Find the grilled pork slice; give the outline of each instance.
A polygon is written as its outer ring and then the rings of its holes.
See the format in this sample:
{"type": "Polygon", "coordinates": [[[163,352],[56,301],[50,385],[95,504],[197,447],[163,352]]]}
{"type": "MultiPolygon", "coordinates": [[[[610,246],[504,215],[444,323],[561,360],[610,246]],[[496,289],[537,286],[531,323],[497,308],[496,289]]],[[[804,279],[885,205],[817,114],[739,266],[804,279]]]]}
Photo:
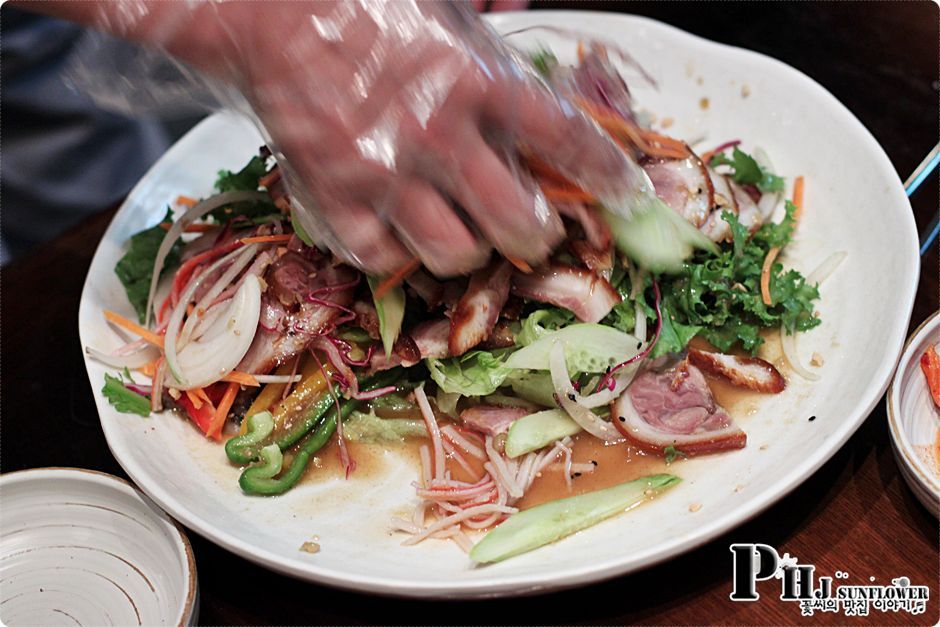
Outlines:
{"type": "Polygon", "coordinates": [[[580,321],[599,323],[621,299],[609,282],[590,271],[560,264],[552,264],[529,274],[517,272],[513,275],[512,289],[515,294],[533,300],[550,303],[571,310],[580,321]]]}
{"type": "Polygon", "coordinates": [[[701,371],[686,360],[675,367],[662,373],[647,371],[637,377],[630,387],[612,405],[611,410],[613,419],[624,435],[642,449],[662,455],[668,446],[687,455],[714,453],[725,450],[743,448],[746,444],[746,435],[734,422],[724,409],[717,405],[701,371]]]}
{"type": "Polygon", "coordinates": [[[713,352],[708,352],[695,349],[689,349],[689,359],[691,363],[707,372],[724,378],[734,385],[765,393],[778,393],[784,390],[786,386],[785,380],[778,370],[770,363],[760,358],[744,357],[713,352]]]}
{"type": "Polygon", "coordinates": [[[472,274],[467,290],[457,303],[451,317],[451,328],[449,338],[449,350],[452,355],[461,355],[487,338],[493,329],[509,294],[512,266],[508,261],[499,260],[472,274]]]}
{"type": "Polygon", "coordinates": [[[493,436],[499,435],[508,431],[513,422],[531,413],[528,409],[521,407],[511,407],[491,405],[478,405],[466,409],[460,413],[460,418],[463,423],[477,431],[493,436]]]}

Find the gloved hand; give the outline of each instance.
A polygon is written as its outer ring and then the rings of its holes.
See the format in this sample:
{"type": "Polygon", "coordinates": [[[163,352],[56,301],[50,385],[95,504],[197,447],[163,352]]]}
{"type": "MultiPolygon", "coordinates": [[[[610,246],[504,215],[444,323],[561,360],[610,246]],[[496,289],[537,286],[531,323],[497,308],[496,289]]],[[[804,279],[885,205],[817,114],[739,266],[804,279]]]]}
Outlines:
{"type": "Polygon", "coordinates": [[[535,265],[543,261],[564,235],[561,221],[517,164],[519,149],[531,152],[601,199],[623,196],[639,183],[633,163],[592,121],[546,88],[526,61],[509,48],[465,5],[437,1],[339,2],[100,3],[95,23],[117,33],[158,46],[240,89],[286,175],[299,221],[306,231],[341,257],[371,273],[381,275],[397,269],[417,255],[434,274],[462,274],[486,263],[491,245],[505,255],[535,265]]]}

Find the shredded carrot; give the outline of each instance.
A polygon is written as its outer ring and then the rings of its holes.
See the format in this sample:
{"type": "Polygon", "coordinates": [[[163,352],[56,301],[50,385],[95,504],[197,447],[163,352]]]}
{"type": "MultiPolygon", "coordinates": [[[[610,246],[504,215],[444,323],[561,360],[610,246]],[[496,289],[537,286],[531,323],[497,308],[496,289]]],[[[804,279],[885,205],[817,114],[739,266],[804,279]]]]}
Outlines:
{"type": "Polygon", "coordinates": [[[770,284],[771,270],[774,262],[780,251],[779,247],[774,247],[769,250],[767,255],[764,260],[761,273],[760,284],[762,299],[763,303],[767,306],[773,305],[773,301],[770,292],[770,284]]]}
{"type": "Polygon", "coordinates": [[[800,219],[803,209],[804,183],[804,176],[799,176],[795,178],[794,184],[793,199],[792,201],[796,208],[794,215],[794,220],[797,221],[800,219]]]}
{"type": "Polygon", "coordinates": [[[140,367],[138,370],[140,372],[145,376],[149,377],[153,377],[155,373],[157,365],[162,357],[159,358],[140,367]]]}
{"type": "MultiPolygon", "coordinates": [[[[760,281],[761,294],[763,303],[768,306],[773,305],[773,300],[770,293],[770,279],[772,266],[780,251],[780,247],[772,247],[768,252],[763,263],[760,281]]],[[[804,176],[799,176],[795,178],[794,186],[793,199],[792,201],[796,208],[794,215],[794,222],[798,221],[802,213],[803,206],[804,186],[804,176]]]]}
{"type": "Polygon", "coordinates": [[[510,256],[505,256],[506,260],[508,261],[515,267],[522,272],[526,274],[530,274],[534,271],[529,264],[522,259],[510,256]]]}
{"type": "Polygon", "coordinates": [[[185,392],[190,401],[193,405],[195,409],[200,409],[203,404],[203,400],[195,391],[191,390],[186,390],[185,392]]]}
{"type": "Polygon", "coordinates": [[[380,299],[392,289],[398,286],[409,276],[421,266],[421,261],[416,256],[406,264],[382,280],[376,287],[374,294],[374,299],[380,299]]]}
{"type": "Polygon", "coordinates": [[[224,381],[252,387],[259,387],[260,384],[256,378],[251,374],[237,371],[233,371],[220,379],[224,381]]]}
{"type": "Polygon", "coordinates": [[[543,186],[542,191],[546,199],[552,202],[581,202],[590,203],[595,202],[595,198],[590,194],[576,187],[567,188],[543,186]]]}
{"type": "MultiPolygon", "coordinates": [[[[188,233],[205,233],[219,228],[215,225],[200,223],[190,224],[183,228],[183,232],[188,233]]],[[[162,222],[158,225],[163,229],[169,231],[172,225],[170,222],[162,222]]]]}
{"type": "Polygon", "coordinates": [[[541,179],[560,186],[569,186],[574,185],[566,177],[536,155],[526,154],[525,161],[532,173],[541,179]]]}
{"type": "Polygon", "coordinates": [[[584,46],[582,41],[578,41],[577,48],[577,57],[579,63],[583,63],[585,57],[585,53],[584,46]]]}
{"type": "Polygon", "coordinates": [[[162,348],[164,344],[164,338],[161,336],[126,318],[106,309],[103,314],[108,321],[129,331],[140,337],[150,343],[162,348]]]}
{"type": "Polygon", "coordinates": [[[288,242],[293,236],[289,234],[282,235],[274,235],[250,237],[239,240],[242,244],[263,243],[284,242],[288,242]]]}
{"type": "Polygon", "coordinates": [[[680,159],[688,156],[689,151],[683,142],[651,131],[639,128],[631,122],[613,113],[583,99],[578,99],[577,103],[586,112],[609,134],[623,146],[623,135],[633,145],[649,156],[673,159],[680,159]]]}
{"type": "Polygon", "coordinates": [[[176,204],[186,206],[191,208],[200,202],[196,199],[185,195],[179,195],[176,200],[176,204]]]}
{"type": "Polygon", "coordinates": [[[216,409],[208,429],[206,435],[215,439],[221,439],[221,431],[239,389],[238,383],[230,383],[225,392],[216,409]]]}

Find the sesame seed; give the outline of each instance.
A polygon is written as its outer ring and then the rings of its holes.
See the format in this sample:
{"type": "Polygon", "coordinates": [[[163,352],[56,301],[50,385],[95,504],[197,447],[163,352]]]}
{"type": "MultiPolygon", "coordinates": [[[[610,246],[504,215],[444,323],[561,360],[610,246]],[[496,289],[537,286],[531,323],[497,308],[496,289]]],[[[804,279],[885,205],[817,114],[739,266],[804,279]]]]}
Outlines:
{"type": "Polygon", "coordinates": [[[576,397],[574,393],[569,393],[567,396],[570,401],[575,401],[576,399],[576,397]]]}
{"type": "Polygon", "coordinates": [[[620,421],[625,423],[626,421],[625,417],[624,416],[620,416],[618,417],[620,421]]]}
{"type": "Polygon", "coordinates": [[[816,418],[816,416],[814,415],[812,416],[810,416],[808,420],[811,422],[815,420],[816,418]]]}

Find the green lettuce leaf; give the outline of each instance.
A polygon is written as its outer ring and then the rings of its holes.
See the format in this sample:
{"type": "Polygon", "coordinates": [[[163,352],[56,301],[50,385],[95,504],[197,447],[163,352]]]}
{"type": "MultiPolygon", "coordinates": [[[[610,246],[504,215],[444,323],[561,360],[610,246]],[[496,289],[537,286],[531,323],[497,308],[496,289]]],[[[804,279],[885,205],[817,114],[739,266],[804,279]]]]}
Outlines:
{"type": "MultiPolygon", "coordinates": [[[[124,287],[130,302],[136,311],[141,322],[146,319],[146,307],[154,265],[158,250],[167,232],[158,225],[131,236],[129,243],[129,248],[115,266],[115,272],[124,287]]],[[[178,240],[170,250],[165,261],[161,276],[165,275],[167,271],[179,265],[182,243],[178,240]]],[[[172,222],[172,211],[168,209],[165,218],[160,222],[172,222]]]]}
{"type": "Polygon", "coordinates": [[[546,333],[557,330],[574,322],[575,318],[574,314],[568,310],[561,308],[551,307],[534,311],[526,317],[522,324],[520,332],[516,335],[516,343],[521,346],[527,346],[534,342],[546,333]]]}
{"type": "Polygon", "coordinates": [[[784,179],[761,167],[753,157],[735,147],[730,158],[724,153],[715,154],[710,161],[710,167],[725,165],[732,167],[731,177],[737,183],[754,185],[762,192],[784,192],[784,179]]]}
{"type": "Polygon", "coordinates": [[[149,399],[127,388],[121,378],[110,375],[105,373],[105,384],[101,391],[108,400],[111,405],[119,412],[137,414],[147,418],[150,414],[151,406],[149,399]]]}
{"type": "Polygon", "coordinates": [[[462,356],[445,359],[427,359],[426,363],[432,378],[442,390],[448,393],[454,393],[466,396],[483,396],[491,394],[502,385],[512,370],[504,365],[509,353],[507,349],[491,352],[480,350],[470,351],[462,356]]]}

